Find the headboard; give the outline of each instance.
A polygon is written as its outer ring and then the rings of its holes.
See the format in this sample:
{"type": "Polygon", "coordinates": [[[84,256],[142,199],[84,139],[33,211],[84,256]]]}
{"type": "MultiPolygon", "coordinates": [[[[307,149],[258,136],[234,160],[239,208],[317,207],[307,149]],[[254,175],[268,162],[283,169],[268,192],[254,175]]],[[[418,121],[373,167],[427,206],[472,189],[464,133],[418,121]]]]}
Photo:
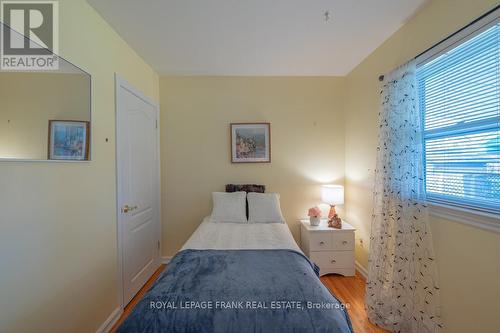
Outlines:
{"type": "Polygon", "coordinates": [[[239,191],[250,192],[264,193],[265,191],[265,185],[247,184],[227,184],[226,187],[226,192],[235,192],[239,191]]]}

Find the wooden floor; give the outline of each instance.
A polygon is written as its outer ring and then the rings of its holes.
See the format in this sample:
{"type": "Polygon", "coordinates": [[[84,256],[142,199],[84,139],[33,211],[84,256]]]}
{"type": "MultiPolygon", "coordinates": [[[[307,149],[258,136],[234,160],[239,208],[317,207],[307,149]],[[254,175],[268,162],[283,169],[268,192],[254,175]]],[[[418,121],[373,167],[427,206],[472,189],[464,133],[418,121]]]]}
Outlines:
{"type": "Polygon", "coordinates": [[[354,331],[357,333],[376,333],[389,332],[369,322],[364,307],[364,300],[366,280],[357,270],[355,277],[346,277],[334,274],[327,275],[320,278],[324,285],[343,303],[348,305],[348,311],[354,331]]]}
{"type": "Polygon", "coordinates": [[[144,295],[152,286],[159,276],[161,272],[165,269],[166,265],[162,264],[146,283],[134,297],[130,302],[125,308],[123,313],[119,319],[109,332],[114,333],[121,323],[126,319],[133,309],[144,295]]]}
{"type": "MultiPolygon", "coordinates": [[[[355,333],[382,333],[387,331],[369,322],[366,315],[364,307],[365,279],[357,271],[355,277],[345,277],[338,275],[327,275],[320,278],[323,283],[332,293],[334,293],[341,302],[349,305],[348,310],[355,333]]],[[[166,265],[161,265],[158,269],[143,287],[125,308],[123,314],[110,331],[114,333],[119,326],[130,313],[143,296],[149,290],[156,280],[161,272],[165,269],[166,265]]]]}

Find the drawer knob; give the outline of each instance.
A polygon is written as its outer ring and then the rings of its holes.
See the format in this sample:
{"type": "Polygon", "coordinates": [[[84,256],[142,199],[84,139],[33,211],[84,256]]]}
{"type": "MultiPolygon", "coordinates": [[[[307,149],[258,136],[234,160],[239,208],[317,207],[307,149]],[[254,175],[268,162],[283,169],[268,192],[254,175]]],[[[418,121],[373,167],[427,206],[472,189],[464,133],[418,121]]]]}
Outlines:
{"type": "Polygon", "coordinates": [[[332,258],[331,263],[336,263],[336,261],[337,260],[333,259],[332,258]]]}
{"type": "Polygon", "coordinates": [[[319,243],[320,245],[324,245],[324,241],[320,241],[319,243]]]}
{"type": "Polygon", "coordinates": [[[346,245],[348,243],[345,239],[342,243],[344,245],[346,245]]]}

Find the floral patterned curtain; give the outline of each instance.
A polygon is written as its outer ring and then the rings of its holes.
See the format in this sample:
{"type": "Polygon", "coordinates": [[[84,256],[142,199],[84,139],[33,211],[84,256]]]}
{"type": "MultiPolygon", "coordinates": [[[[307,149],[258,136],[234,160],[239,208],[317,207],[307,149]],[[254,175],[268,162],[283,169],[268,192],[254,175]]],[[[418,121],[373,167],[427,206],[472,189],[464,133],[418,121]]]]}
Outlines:
{"type": "Polygon", "coordinates": [[[386,78],[381,93],[381,110],[379,114],[379,139],[374,194],[374,212],[372,221],[370,251],[366,297],[366,310],[371,321],[393,332],[410,333],[438,332],[442,326],[439,314],[439,291],[436,267],[428,218],[428,211],[425,201],[422,132],[422,117],[418,108],[416,69],[415,62],[412,61],[391,72],[386,78]]]}

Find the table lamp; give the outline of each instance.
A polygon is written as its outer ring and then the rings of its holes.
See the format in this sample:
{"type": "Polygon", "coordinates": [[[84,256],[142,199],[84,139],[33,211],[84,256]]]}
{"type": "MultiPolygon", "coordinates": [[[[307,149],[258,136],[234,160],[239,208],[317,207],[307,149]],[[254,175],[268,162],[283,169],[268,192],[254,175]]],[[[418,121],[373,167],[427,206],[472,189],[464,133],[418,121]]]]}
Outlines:
{"type": "Polygon", "coordinates": [[[330,209],[328,217],[328,226],[334,228],[341,229],[341,220],[338,216],[335,209],[335,205],[342,204],[344,203],[344,187],[340,185],[323,185],[322,190],[321,197],[323,202],[330,205],[330,209]]]}

